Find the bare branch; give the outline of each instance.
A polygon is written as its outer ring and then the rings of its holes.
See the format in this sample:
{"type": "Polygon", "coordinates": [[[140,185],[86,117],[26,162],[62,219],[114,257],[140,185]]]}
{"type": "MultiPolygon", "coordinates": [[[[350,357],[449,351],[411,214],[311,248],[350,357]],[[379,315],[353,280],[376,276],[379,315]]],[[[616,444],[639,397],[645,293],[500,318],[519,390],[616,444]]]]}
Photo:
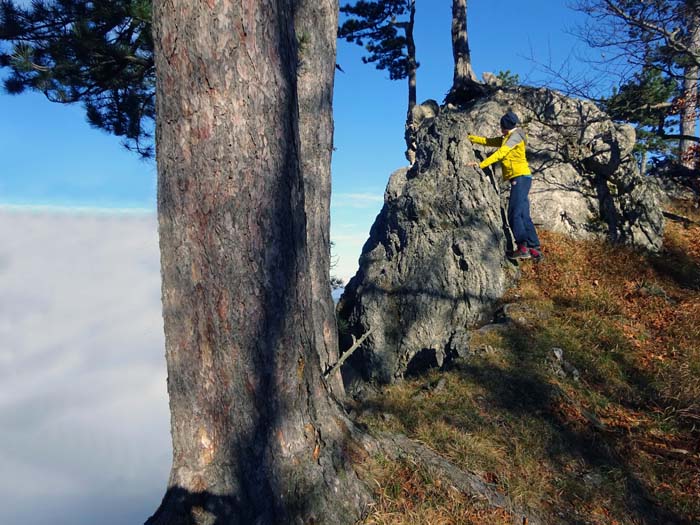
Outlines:
{"type": "Polygon", "coordinates": [[[325,373],[325,377],[329,377],[339,370],[344,362],[348,359],[353,352],[359,348],[367,337],[371,334],[372,330],[371,329],[364,333],[359,340],[355,340],[355,336],[352,336],[353,344],[340,358],[336,364],[327,372],[325,373]]]}
{"type": "Polygon", "coordinates": [[[611,11],[628,25],[654,33],[662,37],[670,48],[686,56],[696,65],[700,66],[700,58],[697,53],[684,43],[679,37],[681,33],[680,27],[669,30],[642,17],[635,17],[622,9],[614,2],[610,0],[605,0],[605,3],[611,11]]]}

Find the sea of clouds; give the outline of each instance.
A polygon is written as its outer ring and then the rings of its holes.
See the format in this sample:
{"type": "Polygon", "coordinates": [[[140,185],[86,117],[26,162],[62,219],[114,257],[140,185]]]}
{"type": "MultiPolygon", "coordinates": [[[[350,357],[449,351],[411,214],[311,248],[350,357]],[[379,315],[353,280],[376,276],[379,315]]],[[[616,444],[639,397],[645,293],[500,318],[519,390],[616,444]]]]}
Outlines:
{"type": "Polygon", "coordinates": [[[159,261],[156,216],[148,213],[78,212],[0,208],[0,473],[0,523],[7,525],[93,525],[142,524],[159,504],[166,487],[171,458],[163,328],[161,313],[159,261]]]}

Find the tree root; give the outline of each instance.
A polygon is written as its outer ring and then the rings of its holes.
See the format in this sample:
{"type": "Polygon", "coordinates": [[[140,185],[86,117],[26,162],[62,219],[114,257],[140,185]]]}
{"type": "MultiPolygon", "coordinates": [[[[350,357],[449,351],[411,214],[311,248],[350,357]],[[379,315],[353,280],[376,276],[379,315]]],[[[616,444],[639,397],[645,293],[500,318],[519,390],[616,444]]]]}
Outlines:
{"type": "Polygon", "coordinates": [[[401,434],[382,433],[378,435],[363,434],[361,438],[362,444],[367,452],[372,455],[382,454],[390,459],[395,460],[408,458],[420,465],[437,477],[448,483],[461,492],[486,501],[490,506],[506,510],[514,516],[513,524],[522,525],[543,525],[543,521],[532,513],[515,505],[507,496],[498,492],[493,484],[487,483],[478,475],[461,469],[420,442],[411,439],[401,434]]]}

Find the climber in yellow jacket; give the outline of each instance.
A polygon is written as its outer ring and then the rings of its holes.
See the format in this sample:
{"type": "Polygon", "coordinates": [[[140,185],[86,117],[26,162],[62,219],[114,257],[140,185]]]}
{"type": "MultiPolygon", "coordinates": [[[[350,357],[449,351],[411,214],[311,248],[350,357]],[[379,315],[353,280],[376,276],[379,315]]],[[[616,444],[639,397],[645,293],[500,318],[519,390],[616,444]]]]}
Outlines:
{"type": "Polygon", "coordinates": [[[472,143],[499,148],[480,163],[473,162],[468,165],[483,169],[497,162],[501,161],[503,178],[508,181],[511,188],[508,209],[508,220],[517,244],[517,249],[508,255],[513,259],[532,259],[539,262],[543,257],[540,246],[540,242],[530,216],[530,205],[528,197],[532,181],[532,177],[526,156],[526,135],[518,126],[519,120],[513,111],[509,111],[500,119],[501,137],[487,138],[469,134],[468,138],[472,143]]]}

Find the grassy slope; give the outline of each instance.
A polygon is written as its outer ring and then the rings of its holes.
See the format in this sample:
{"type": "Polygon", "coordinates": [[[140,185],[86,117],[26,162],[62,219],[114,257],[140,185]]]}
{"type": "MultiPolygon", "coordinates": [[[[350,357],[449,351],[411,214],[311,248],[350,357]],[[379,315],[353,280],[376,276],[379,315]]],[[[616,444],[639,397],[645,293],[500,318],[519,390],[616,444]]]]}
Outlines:
{"type": "MultiPolygon", "coordinates": [[[[419,440],[462,467],[479,474],[518,504],[532,509],[550,523],[613,525],[639,523],[700,523],[700,239],[700,226],[668,223],[664,257],[651,257],[598,242],[580,242],[546,232],[542,238],[548,258],[541,264],[524,263],[521,284],[506,296],[514,322],[508,329],[473,336],[473,357],[444,372],[438,372],[391,387],[364,407],[362,422],[372,429],[402,432],[419,440]],[[556,347],[564,350],[564,371],[551,350],[556,347]],[[445,378],[443,388],[426,391],[425,384],[445,378]]],[[[365,467],[376,488],[377,502],[365,524],[511,524],[513,517],[456,491],[408,460],[397,463],[374,457],[365,467]]],[[[700,212],[689,207],[674,209],[700,223],[700,212]]]]}

